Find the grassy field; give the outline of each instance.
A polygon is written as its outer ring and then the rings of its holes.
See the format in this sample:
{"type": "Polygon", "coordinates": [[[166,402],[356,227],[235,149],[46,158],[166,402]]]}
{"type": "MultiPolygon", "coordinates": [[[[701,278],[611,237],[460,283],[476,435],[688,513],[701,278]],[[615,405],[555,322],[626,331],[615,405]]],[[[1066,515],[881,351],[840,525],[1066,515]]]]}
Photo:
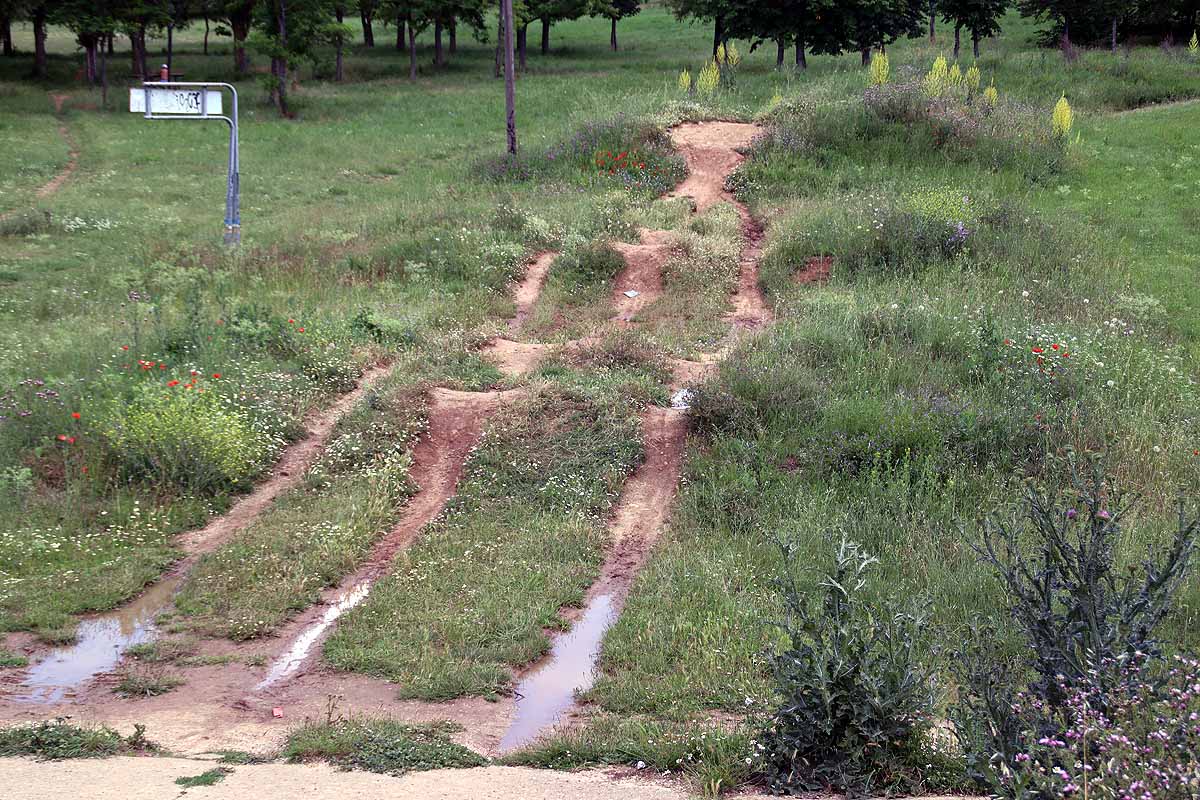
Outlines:
{"type": "MultiPolygon", "coordinates": [[[[732,86],[701,102],[680,95],[675,76],[704,62],[711,35],[652,6],[621,24],[622,51],[608,52],[605,20],[556,25],[551,55],[533,54],[517,88],[522,159],[502,161],[502,86],[490,77],[492,50],[464,39],[450,66],[406,80],[406,56],[385,46],[352,48],[343,85],[300,72],[293,119],[278,119],[255,80],[243,80],[243,249],[234,255],[219,248],[224,148],[219,126],[149,121],[123,112],[120,88],[108,100],[74,82],[79,57],[63,31],[53,31],[50,83],[29,84],[24,59],[0,60],[0,142],[14,155],[0,170],[0,262],[0,629],[69,637],[71,615],[120,604],[176,558],[170,536],[227,507],[298,433],[301,415],[347,389],[367,363],[393,361],[396,373],[334,435],[372,458],[337,462],[339,447],[260,521],[201,562],[181,597],[179,624],[205,634],[243,638],[267,633],[354,567],[411,490],[402,477],[428,385],[474,390],[524,384],[528,395],[490,423],[450,508],[327,642],[331,664],[394,680],[402,697],[433,699],[508,692],[515,669],[544,653],[560,607],[578,604],[604,556],[603,522],[624,479],[642,458],[636,413],[666,399],[665,357],[713,349],[742,243],[733,209],[724,203],[687,222],[682,205],[653,201],[684,174],[661,129],[684,118],[757,119],[766,131],[729,185],[768,230],[760,280],[779,322],[742,345],[698,392],[684,482],[671,525],[606,640],[592,702],[594,726],[517,758],[560,767],[593,761],[704,762],[728,785],[747,745],[745,731],[701,739],[687,721],[759,711],[772,701],[764,654],[778,608],[779,536],[796,543],[805,566],[826,565],[840,536],[856,539],[882,562],[871,591],[926,610],[928,645],[961,639],[976,615],[1001,614],[998,587],[971,547],[984,514],[1009,512],[1023,479],[1060,482],[1067,453],[1104,450],[1111,473],[1143,498],[1127,527],[1121,558],[1132,562],[1170,530],[1175,499],[1200,487],[1196,378],[1200,341],[1195,130],[1200,104],[1122,112],[1200,95],[1200,64],[1157,48],[1085,53],[1074,63],[1028,44],[1035,28],[1013,15],[979,60],[983,85],[996,84],[1001,107],[982,118],[951,92],[937,117],[914,108],[911,89],[947,45],[918,40],[889,47],[894,83],[868,95],[857,58],[814,57],[807,73],[775,72],[772,51],[748,53],[732,86]],[[559,352],[518,382],[504,379],[476,353],[512,311],[506,287],[534,252],[561,250],[522,337],[551,344],[593,333],[609,313],[615,242],[635,240],[638,225],[675,230],[676,253],[664,270],[664,294],[636,334],[611,337],[583,358],[559,352]],[[653,176],[641,183],[594,168],[596,153],[625,148],[645,156],[653,176]],[[1050,109],[1064,92],[1077,112],[1076,134],[1065,144],[1049,140],[1050,109]],[[54,195],[33,202],[35,191],[68,162],[60,121],[79,148],[79,167],[54,195]],[[812,258],[832,256],[828,283],[797,281],[812,258]],[[67,95],[59,118],[47,93],[67,95]]],[[[226,43],[203,55],[191,30],[180,36],[176,62],[190,78],[233,79],[226,43]]],[[[1168,626],[1173,647],[1200,643],[1200,583],[1191,579],[1168,626]]]]}

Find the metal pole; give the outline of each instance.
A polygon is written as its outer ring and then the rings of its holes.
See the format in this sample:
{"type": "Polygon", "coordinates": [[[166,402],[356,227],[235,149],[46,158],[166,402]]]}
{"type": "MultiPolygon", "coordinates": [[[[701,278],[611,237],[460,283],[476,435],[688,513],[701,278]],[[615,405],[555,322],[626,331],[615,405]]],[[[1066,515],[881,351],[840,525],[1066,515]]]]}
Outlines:
{"type": "Polygon", "coordinates": [[[229,86],[232,96],[232,112],[229,119],[230,129],[229,162],[228,171],[224,243],[228,246],[236,246],[240,244],[240,147],[238,125],[238,98],[236,88],[229,86]]]}

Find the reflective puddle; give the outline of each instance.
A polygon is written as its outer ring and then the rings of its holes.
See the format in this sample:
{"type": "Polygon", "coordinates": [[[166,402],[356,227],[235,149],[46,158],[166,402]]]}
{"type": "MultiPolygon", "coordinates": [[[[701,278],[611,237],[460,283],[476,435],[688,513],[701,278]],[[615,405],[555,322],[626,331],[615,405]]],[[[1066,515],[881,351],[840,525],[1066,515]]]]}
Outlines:
{"type": "Polygon", "coordinates": [[[306,628],[294,641],[287,651],[272,663],[265,677],[254,689],[259,690],[266,688],[290,676],[302,665],[312,648],[327,630],[340,616],[360,603],[366,598],[371,588],[371,581],[363,581],[350,589],[333,605],[325,611],[321,619],[306,628]]]}
{"type": "Polygon", "coordinates": [[[9,698],[16,702],[49,704],[60,702],[87,680],[113,670],[130,646],[153,640],[157,633],[154,623],[155,617],[169,606],[183,578],[175,577],[153,584],[132,602],[116,610],[78,623],[75,644],[56,649],[30,668],[22,685],[27,691],[9,698]]]}
{"type": "Polygon", "coordinates": [[[604,635],[617,617],[612,596],[606,594],[595,597],[569,632],[555,640],[548,660],[523,679],[517,687],[517,702],[514,720],[499,744],[499,751],[506,752],[531,742],[553,725],[574,705],[576,693],[591,688],[595,679],[594,670],[604,635]]]}

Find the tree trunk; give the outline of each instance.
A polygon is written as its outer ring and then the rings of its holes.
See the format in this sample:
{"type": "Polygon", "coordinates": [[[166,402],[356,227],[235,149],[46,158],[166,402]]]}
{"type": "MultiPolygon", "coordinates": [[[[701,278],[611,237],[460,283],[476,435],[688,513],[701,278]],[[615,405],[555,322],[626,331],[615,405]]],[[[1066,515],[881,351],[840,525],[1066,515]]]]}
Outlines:
{"type": "Polygon", "coordinates": [[[863,67],[869,66],[871,61],[871,51],[869,47],[866,47],[861,49],[861,62],[863,67]]]}
{"type": "Polygon", "coordinates": [[[612,51],[618,51],[617,24],[617,18],[613,17],[611,21],[610,46],[612,51]]]}
{"type": "Polygon", "coordinates": [[[981,38],[977,30],[972,30],[972,38],[973,56],[977,61],[980,56],[980,46],[981,38]]]}
{"type": "Polygon", "coordinates": [[[797,33],[796,39],[795,56],[795,66],[801,69],[807,69],[806,42],[802,34],[797,33]]]}
{"type": "Polygon", "coordinates": [[[777,40],[776,68],[777,70],[782,69],[785,61],[786,47],[782,38],[777,40]]]}
{"type": "Polygon", "coordinates": [[[929,17],[929,24],[928,28],[929,34],[929,40],[931,44],[936,43],[936,5],[931,3],[931,7],[929,17]]]}
{"type": "Polygon", "coordinates": [[[102,109],[107,110],[108,90],[107,59],[107,54],[105,44],[107,37],[103,37],[101,41],[100,52],[100,81],[102,92],[102,101],[101,105],[102,109]]]}
{"type": "Polygon", "coordinates": [[[712,55],[715,60],[718,50],[724,38],[724,21],[722,15],[717,15],[714,20],[714,35],[712,49],[712,55]]]}
{"type": "Polygon", "coordinates": [[[11,21],[9,17],[0,18],[0,47],[4,56],[10,56],[14,55],[12,40],[11,21]]]}
{"type": "Polygon", "coordinates": [[[244,9],[237,14],[230,16],[231,29],[233,36],[233,49],[235,65],[235,73],[240,77],[247,75],[249,71],[249,67],[245,45],[249,32],[251,21],[250,9],[244,9]]]}
{"type": "Polygon", "coordinates": [[[47,12],[43,6],[33,11],[31,16],[34,30],[35,52],[33,70],[34,77],[45,79],[48,75],[48,64],[46,47],[47,29],[46,24],[47,12]]]}
{"type": "Polygon", "coordinates": [[[335,16],[336,20],[339,25],[344,23],[344,16],[345,10],[341,4],[338,4],[335,8],[335,16]]]}
{"type": "Polygon", "coordinates": [[[206,15],[204,20],[205,24],[205,31],[203,39],[203,54],[208,56],[208,43],[210,31],[210,20],[206,15]]]}
{"type": "Polygon", "coordinates": [[[523,24],[517,31],[516,41],[517,61],[520,71],[524,72],[527,65],[527,32],[528,24],[523,24]]]}
{"type": "Polygon", "coordinates": [[[335,82],[342,82],[344,79],[344,42],[343,37],[339,35],[336,43],[335,66],[335,82]]]}
{"type": "Polygon", "coordinates": [[[542,18],[541,49],[541,55],[548,55],[550,47],[550,31],[551,23],[549,18],[542,18]]]}
{"type": "Polygon", "coordinates": [[[409,54],[409,76],[410,80],[415,81],[417,77],[417,54],[416,39],[417,33],[415,28],[411,23],[411,17],[407,25],[408,32],[409,54]]]}
{"type": "Polygon", "coordinates": [[[173,24],[169,24],[167,27],[167,58],[168,76],[172,75],[173,59],[173,24]]]}
{"type": "Polygon", "coordinates": [[[1115,54],[1118,49],[1118,20],[1114,15],[1111,25],[1111,51],[1115,54]]]}
{"type": "MultiPolygon", "coordinates": [[[[288,116],[287,93],[288,64],[286,56],[273,58],[273,65],[277,71],[277,106],[282,116],[288,116]]],[[[286,0],[279,0],[278,27],[279,45],[286,52],[287,44],[286,0]]]]}
{"type": "Polygon", "coordinates": [[[961,42],[961,31],[962,27],[961,24],[956,24],[954,36],[953,58],[956,62],[959,58],[961,42]]]}
{"type": "Polygon", "coordinates": [[[98,82],[98,72],[97,51],[100,38],[98,34],[80,34],[77,38],[80,45],[84,48],[85,54],[85,74],[87,82],[93,85],[98,82]]]}
{"type": "Polygon", "coordinates": [[[435,22],[435,30],[434,34],[435,44],[434,62],[438,67],[443,66],[445,62],[443,44],[443,23],[440,19],[435,22]]]}
{"type": "Polygon", "coordinates": [[[107,36],[107,42],[106,47],[108,56],[114,55],[115,49],[115,33],[110,32],[107,36]]]}
{"type": "MultiPolygon", "coordinates": [[[[513,0],[500,0],[500,7],[504,30],[505,72],[506,131],[507,139],[507,152],[511,155],[515,156],[517,152],[517,138],[515,118],[515,74],[513,60],[513,0]]],[[[544,38],[548,45],[548,26],[545,26],[544,38]]]]}
{"type": "Polygon", "coordinates": [[[135,30],[129,34],[131,45],[131,54],[132,66],[135,76],[142,81],[149,80],[149,75],[147,63],[145,24],[139,24],[135,30]]]}
{"type": "Polygon", "coordinates": [[[375,42],[373,28],[373,22],[371,14],[365,11],[361,11],[360,17],[363,34],[364,45],[367,47],[375,47],[375,42]]]}
{"type": "Polygon", "coordinates": [[[406,25],[404,17],[398,15],[396,21],[396,49],[402,52],[409,48],[406,41],[406,25]]]}
{"type": "Polygon", "coordinates": [[[449,25],[449,44],[448,51],[451,56],[456,55],[457,47],[456,33],[457,23],[456,19],[452,18],[449,25]]]}

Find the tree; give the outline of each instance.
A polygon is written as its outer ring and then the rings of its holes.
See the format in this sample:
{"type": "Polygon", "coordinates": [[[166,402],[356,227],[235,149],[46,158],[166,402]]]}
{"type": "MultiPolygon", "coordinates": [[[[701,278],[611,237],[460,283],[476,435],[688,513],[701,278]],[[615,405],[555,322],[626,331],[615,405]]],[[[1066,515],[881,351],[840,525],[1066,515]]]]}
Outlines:
{"type": "Polygon", "coordinates": [[[667,6],[678,20],[692,19],[703,22],[712,22],[714,27],[712,54],[715,59],[719,45],[728,39],[727,22],[737,18],[739,11],[744,11],[742,4],[733,0],[667,0],[667,6]]]}
{"type": "Polygon", "coordinates": [[[506,125],[507,153],[515,157],[518,149],[515,116],[515,74],[513,61],[514,51],[513,29],[514,27],[513,0],[500,0],[500,16],[501,24],[504,30],[504,39],[503,44],[504,54],[506,125]]]}
{"type": "Polygon", "coordinates": [[[610,2],[600,8],[599,14],[610,19],[611,23],[610,46],[614,52],[618,50],[617,25],[618,20],[638,14],[640,10],[640,0],[610,0],[610,2]]]}
{"type": "Polygon", "coordinates": [[[964,28],[971,32],[974,58],[978,58],[980,54],[979,46],[982,39],[994,35],[1000,31],[1000,20],[1008,8],[1009,0],[939,0],[939,6],[944,21],[955,26],[955,44],[954,57],[958,59],[961,32],[964,28]]]}
{"type": "Polygon", "coordinates": [[[1042,20],[1052,21],[1054,25],[1053,35],[1061,40],[1068,48],[1072,42],[1072,37],[1077,35],[1086,41],[1089,27],[1095,30],[1095,24],[1098,20],[1095,11],[1095,0],[1019,0],[1018,7],[1022,15],[1042,20]]]}
{"type": "Polygon", "coordinates": [[[257,9],[255,18],[256,32],[251,44],[271,58],[271,98],[282,116],[290,116],[287,97],[289,64],[303,60],[315,61],[317,57],[315,49],[327,41],[325,33],[333,13],[331,0],[265,0],[257,9]]]}
{"type": "Polygon", "coordinates": [[[553,23],[560,21],[573,20],[593,12],[592,0],[524,0],[529,19],[537,19],[542,22],[541,41],[541,54],[548,55],[550,47],[550,30],[553,23]]]}
{"type": "Polygon", "coordinates": [[[13,44],[11,28],[13,20],[17,19],[22,9],[16,0],[0,0],[0,52],[3,56],[10,57],[15,55],[13,44]]]}
{"type": "Polygon", "coordinates": [[[373,32],[373,19],[379,4],[377,0],[359,0],[358,6],[363,33],[364,45],[367,47],[375,47],[375,42],[373,32]]]}
{"type": "Polygon", "coordinates": [[[27,8],[27,15],[33,26],[35,49],[33,67],[33,77],[41,79],[48,77],[48,60],[46,47],[47,27],[51,3],[46,0],[36,2],[27,8]]]}
{"type": "Polygon", "coordinates": [[[235,66],[235,73],[239,76],[246,76],[249,72],[249,66],[246,54],[246,44],[254,18],[257,0],[225,0],[223,8],[223,19],[228,22],[233,38],[233,51],[235,66]]]}

